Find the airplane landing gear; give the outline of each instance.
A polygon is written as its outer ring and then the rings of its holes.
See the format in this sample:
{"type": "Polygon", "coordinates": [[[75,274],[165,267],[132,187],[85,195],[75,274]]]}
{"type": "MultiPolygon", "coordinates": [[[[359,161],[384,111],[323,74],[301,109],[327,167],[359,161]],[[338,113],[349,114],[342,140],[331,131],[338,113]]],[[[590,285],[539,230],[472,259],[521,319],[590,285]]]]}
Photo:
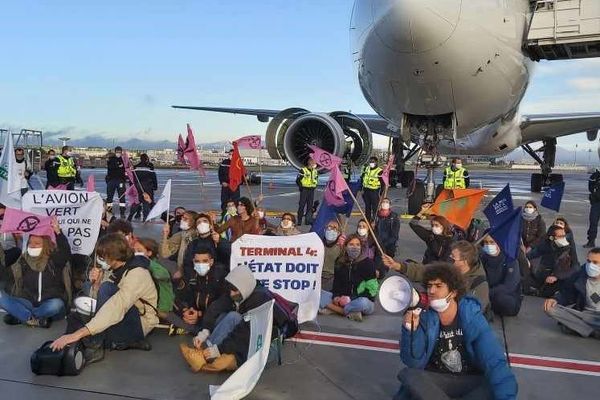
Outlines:
{"type": "Polygon", "coordinates": [[[533,150],[530,145],[526,144],[521,146],[525,152],[526,152],[540,165],[541,173],[533,173],[531,176],[531,192],[537,193],[542,191],[542,189],[563,181],[563,175],[552,173],[552,169],[555,165],[556,147],[557,140],[553,138],[551,139],[543,140],[543,146],[537,150],[533,150]],[[543,153],[541,158],[537,153],[543,153]]]}
{"type": "Polygon", "coordinates": [[[421,146],[421,151],[418,157],[417,162],[417,167],[426,169],[427,174],[424,181],[417,179],[413,180],[413,186],[408,196],[408,213],[413,215],[419,212],[423,203],[430,203],[435,201],[436,195],[436,186],[434,178],[434,173],[435,169],[443,165],[447,158],[442,156],[437,152],[437,144],[439,140],[438,136],[434,134],[425,137],[421,146]]]}

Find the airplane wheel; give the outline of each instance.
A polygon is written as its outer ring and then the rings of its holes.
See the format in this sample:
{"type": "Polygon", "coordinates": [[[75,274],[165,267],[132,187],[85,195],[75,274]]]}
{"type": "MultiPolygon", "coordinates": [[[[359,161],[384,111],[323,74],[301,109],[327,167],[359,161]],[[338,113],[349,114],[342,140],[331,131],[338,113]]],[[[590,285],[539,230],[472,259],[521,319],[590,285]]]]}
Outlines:
{"type": "Polygon", "coordinates": [[[425,198],[425,186],[423,182],[417,179],[414,184],[414,190],[408,198],[408,213],[412,215],[416,215],[420,212],[423,202],[425,198]]]}
{"type": "Polygon", "coordinates": [[[407,188],[415,178],[415,176],[414,171],[408,171],[404,170],[406,171],[401,172],[400,179],[401,186],[404,188],[407,188]]]}
{"type": "Polygon", "coordinates": [[[541,192],[543,180],[542,174],[540,173],[533,173],[531,176],[531,192],[536,193],[537,193],[541,192]]]}
{"type": "Polygon", "coordinates": [[[552,185],[558,183],[563,182],[563,175],[561,174],[550,174],[550,181],[552,185]]]}

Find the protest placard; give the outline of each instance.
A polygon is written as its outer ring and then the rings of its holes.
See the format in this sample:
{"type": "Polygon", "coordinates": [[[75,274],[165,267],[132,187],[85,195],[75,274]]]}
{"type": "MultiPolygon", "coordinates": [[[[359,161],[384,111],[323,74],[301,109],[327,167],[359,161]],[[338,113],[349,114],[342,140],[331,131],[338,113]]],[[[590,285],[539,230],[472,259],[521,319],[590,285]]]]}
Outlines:
{"type": "Polygon", "coordinates": [[[72,253],[77,254],[89,255],[93,252],[98,236],[103,209],[103,200],[97,192],[85,192],[61,190],[33,190],[23,195],[22,204],[22,210],[37,214],[51,216],[56,216],[63,233],[68,239],[72,253]]]}

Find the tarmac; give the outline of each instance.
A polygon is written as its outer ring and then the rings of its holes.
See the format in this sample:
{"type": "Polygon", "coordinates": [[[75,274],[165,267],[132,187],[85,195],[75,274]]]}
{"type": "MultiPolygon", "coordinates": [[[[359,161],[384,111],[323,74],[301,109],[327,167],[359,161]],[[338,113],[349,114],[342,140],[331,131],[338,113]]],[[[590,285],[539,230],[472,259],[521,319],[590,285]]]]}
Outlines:
{"type": "MultiPolygon", "coordinates": [[[[283,345],[283,365],[269,364],[249,399],[391,399],[400,385],[396,377],[402,366],[397,352],[402,317],[385,313],[378,305],[375,313],[359,323],[336,316],[318,316],[317,321],[303,324],[299,336],[283,345]]],[[[30,371],[29,360],[31,353],[45,341],[58,337],[66,329],[63,321],[46,330],[0,324],[0,399],[7,399],[175,399],[209,399],[208,385],[224,382],[228,375],[192,374],[180,356],[178,346],[181,341],[191,341],[189,337],[168,337],[163,329],[157,329],[148,337],[154,349],[150,352],[132,351],[108,353],[104,361],[89,366],[77,377],[36,376],[30,371]]],[[[518,317],[505,318],[506,335],[513,370],[519,382],[519,399],[596,399],[600,390],[600,341],[562,334],[557,325],[543,313],[543,298],[526,297],[518,317]]],[[[180,205],[197,211],[219,208],[219,187],[214,170],[201,180],[195,172],[158,170],[159,193],[167,178],[173,181],[171,208],[180,205]]],[[[585,260],[585,250],[580,246],[586,241],[587,219],[589,204],[587,200],[587,174],[583,173],[565,173],[566,189],[560,213],[541,208],[541,214],[548,225],[557,214],[566,216],[574,232],[580,262],[585,260]]],[[[510,181],[515,207],[530,199],[539,203],[542,195],[529,193],[530,172],[502,171],[473,171],[471,185],[490,189],[483,205],[510,181]]],[[[275,211],[296,211],[298,195],[293,181],[296,173],[290,171],[265,176],[263,191],[265,209],[275,211]]],[[[421,259],[425,246],[402,220],[397,258],[421,259]]],[[[405,189],[389,189],[393,209],[402,214],[407,210],[405,189]]],[[[135,223],[136,235],[159,236],[160,225],[135,223]]],[[[97,190],[102,194],[105,190],[103,169],[84,171],[96,175],[97,190]]],[[[492,327],[503,345],[500,319],[496,318],[492,327]]],[[[260,192],[260,186],[250,186],[255,198],[260,192]]],[[[353,232],[357,220],[355,216],[347,229],[353,232]]],[[[247,188],[242,188],[242,195],[248,194],[247,188]]]]}

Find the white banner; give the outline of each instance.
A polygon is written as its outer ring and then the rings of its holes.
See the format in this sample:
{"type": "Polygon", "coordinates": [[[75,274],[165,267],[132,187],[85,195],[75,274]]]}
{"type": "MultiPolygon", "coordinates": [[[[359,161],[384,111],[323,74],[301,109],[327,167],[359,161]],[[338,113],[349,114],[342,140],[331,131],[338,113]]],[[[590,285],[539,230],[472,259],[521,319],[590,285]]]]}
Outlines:
{"type": "Polygon", "coordinates": [[[7,207],[16,208],[20,208],[21,204],[21,180],[18,174],[18,168],[14,152],[12,133],[6,131],[5,135],[6,135],[4,144],[0,158],[0,202],[4,204],[7,207]]]}
{"type": "Polygon", "coordinates": [[[298,321],[302,322],[314,320],[318,313],[321,288],[321,277],[324,258],[324,246],[317,233],[309,233],[299,235],[283,236],[244,235],[232,244],[230,267],[232,269],[240,265],[247,265],[252,271],[256,279],[260,281],[265,287],[291,301],[299,304],[298,321]]]}
{"type": "Polygon", "coordinates": [[[257,384],[267,362],[270,348],[273,317],[273,308],[274,300],[272,300],[250,311],[244,315],[244,320],[249,322],[251,332],[248,356],[246,362],[239,367],[221,386],[209,385],[211,400],[238,400],[243,398],[249,394],[257,384]]]}
{"type": "Polygon", "coordinates": [[[171,179],[169,179],[166,184],[160,197],[155,203],[154,207],[150,211],[145,221],[149,221],[154,218],[160,218],[163,213],[166,212],[168,213],[170,207],[171,189],[171,179]]]}
{"type": "Polygon", "coordinates": [[[87,192],[60,190],[38,190],[26,192],[22,200],[22,210],[43,215],[56,216],[63,233],[68,239],[73,254],[91,255],[93,251],[97,241],[104,204],[102,199],[97,192],[87,192]]]}

